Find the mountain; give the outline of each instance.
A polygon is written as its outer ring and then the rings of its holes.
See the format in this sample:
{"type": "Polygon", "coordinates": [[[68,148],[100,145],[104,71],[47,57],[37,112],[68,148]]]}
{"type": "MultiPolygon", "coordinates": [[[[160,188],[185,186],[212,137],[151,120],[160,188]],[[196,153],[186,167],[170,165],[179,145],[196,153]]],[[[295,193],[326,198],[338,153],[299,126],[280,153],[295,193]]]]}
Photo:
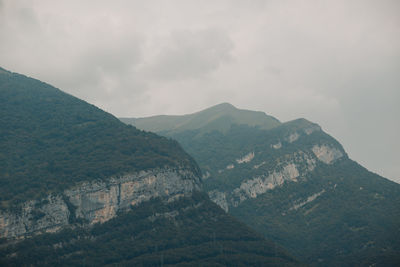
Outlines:
{"type": "Polygon", "coordinates": [[[42,197],[49,192],[60,192],[69,187],[80,182],[107,178],[112,175],[117,175],[168,166],[177,169],[181,168],[190,170],[197,174],[198,168],[193,159],[182,150],[178,143],[149,133],[145,133],[133,127],[122,124],[118,119],[94,106],[67,94],[42,82],[2,70],[0,74],[0,125],[0,165],[0,208],[6,209],[27,199],[42,197]],[[41,186],[46,183],[46,187],[41,186]]]}
{"type": "Polygon", "coordinates": [[[132,265],[153,266],[166,265],[259,266],[272,265],[296,266],[300,263],[280,247],[269,241],[226,213],[203,192],[199,168],[196,163],[175,141],[125,125],[113,116],[85,102],[67,94],[45,83],[0,68],[0,266],[35,266],[132,265]]]}
{"type": "Polygon", "coordinates": [[[279,125],[279,121],[273,117],[267,115],[263,112],[258,112],[246,110],[240,110],[228,103],[223,103],[193,114],[178,116],[164,116],[164,115],[145,118],[121,118],[120,120],[128,124],[132,124],[141,129],[154,132],[161,132],[165,135],[173,135],[173,134],[189,130],[197,130],[204,134],[215,130],[224,132],[229,130],[231,124],[244,124],[258,127],[262,129],[269,129],[279,125]]]}
{"type": "MultiPolygon", "coordinates": [[[[320,126],[304,119],[299,119],[265,128],[255,125],[253,120],[236,123],[229,119],[223,130],[216,128],[212,130],[200,128],[181,129],[175,122],[181,119],[177,116],[173,116],[174,120],[169,120],[167,115],[164,122],[153,126],[154,117],[138,119],[136,126],[146,125],[146,129],[158,129],[158,133],[178,140],[186,151],[198,162],[203,174],[204,187],[213,201],[240,220],[286,248],[300,259],[312,265],[323,266],[398,266],[400,260],[400,185],[370,172],[349,158],[340,143],[322,130],[320,126]]],[[[200,112],[209,115],[211,119],[219,115],[213,113],[219,106],[200,112]]],[[[234,115],[240,117],[241,110],[230,107],[236,111],[234,115]]],[[[188,119],[194,117],[196,113],[183,116],[188,119]]],[[[264,120],[271,118],[264,114],[264,120]]]]}

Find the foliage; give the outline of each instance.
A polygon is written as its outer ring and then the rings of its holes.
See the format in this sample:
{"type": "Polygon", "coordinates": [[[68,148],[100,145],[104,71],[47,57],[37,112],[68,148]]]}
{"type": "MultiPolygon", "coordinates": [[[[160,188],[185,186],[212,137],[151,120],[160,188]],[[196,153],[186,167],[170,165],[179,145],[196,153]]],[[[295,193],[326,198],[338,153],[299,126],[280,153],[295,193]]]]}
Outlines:
{"type": "MultiPolygon", "coordinates": [[[[122,123],[114,117],[45,83],[0,69],[0,203],[2,209],[16,209],[25,200],[36,199],[54,192],[59,192],[80,182],[107,178],[130,172],[166,167],[192,170],[195,174],[201,175],[197,165],[176,141],[138,130],[122,123]]],[[[147,266],[171,265],[188,266],[196,265],[203,266],[292,266],[300,264],[282,249],[267,241],[263,237],[225,213],[203,193],[195,192],[190,196],[171,202],[161,199],[154,199],[119,214],[108,222],[90,227],[73,216],[69,218],[72,226],[57,233],[42,234],[20,241],[0,240],[0,266],[95,266],[104,265],[147,266]]],[[[69,210],[73,215],[76,207],[65,198],[69,210]]],[[[38,220],[45,214],[36,211],[31,219],[38,220]]]]}
{"type": "Polygon", "coordinates": [[[197,173],[198,167],[191,157],[183,151],[177,142],[151,133],[141,131],[131,126],[127,126],[111,115],[89,104],[40,81],[2,70],[0,74],[0,209],[14,208],[26,200],[40,198],[52,192],[59,192],[79,182],[97,179],[104,179],[114,175],[121,175],[125,173],[167,166],[171,168],[188,168],[197,173]]]}
{"type": "Polygon", "coordinates": [[[255,199],[248,200],[238,207],[231,210],[231,214],[271,239],[286,247],[291,253],[308,262],[325,266],[367,266],[373,264],[380,266],[398,266],[400,258],[398,257],[400,249],[400,208],[400,192],[399,185],[373,174],[354,162],[348,160],[338,162],[333,165],[320,165],[307,180],[299,183],[287,183],[282,187],[268,192],[255,199]],[[293,204],[300,199],[304,200],[310,195],[321,191],[326,190],[317,199],[297,209],[293,209],[293,204]]]}
{"type": "Polygon", "coordinates": [[[299,151],[310,154],[312,147],[316,144],[329,144],[340,149],[344,155],[346,153],[338,142],[328,135],[320,131],[316,131],[308,135],[301,132],[301,143],[296,142],[290,143],[284,139],[295,131],[305,127],[312,126],[312,124],[303,120],[299,120],[283,124],[268,131],[255,127],[250,127],[246,125],[232,125],[229,131],[225,134],[217,131],[210,132],[199,137],[196,131],[184,131],[170,136],[179,141],[187,152],[194,157],[196,161],[202,169],[203,174],[208,172],[211,176],[203,182],[206,190],[212,190],[216,189],[222,191],[232,190],[238,187],[244,179],[258,176],[269,172],[282,162],[286,161],[288,157],[299,151]],[[245,155],[254,152],[255,156],[251,163],[237,164],[236,160],[245,155]],[[275,149],[271,147],[279,142],[283,145],[280,149],[275,149]],[[234,164],[234,169],[230,170],[226,168],[229,164],[234,164]],[[260,168],[254,168],[255,165],[260,165],[260,168]]]}
{"type": "MultiPolygon", "coordinates": [[[[286,183],[255,198],[246,200],[236,207],[230,207],[229,212],[237,218],[272,240],[283,246],[300,259],[313,265],[329,266],[400,266],[400,185],[390,181],[368,171],[348,158],[341,145],[333,138],[320,130],[318,126],[304,119],[298,119],[267,130],[244,124],[239,125],[232,123],[228,131],[212,131],[204,134],[201,129],[186,130],[175,132],[164,131],[160,132],[179,141],[187,152],[192,155],[208,178],[204,179],[204,187],[206,191],[217,190],[224,192],[230,192],[241,185],[244,180],[269,174],[280,167],[293,161],[300,153],[315,158],[312,150],[312,146],[326,144],[339,150],[344,156],[331,166],[317,161],[315,169],[299,177],[298,182],[286,183]],[[255,158],[247,163],[237,164],[236,159],[254,151],[255,158]],[[313,195],[320,192],[324,192],[313,201],[295,209],[294,205],[303,202],[313,195]],[[290,142],[288,137],[295,132],[299,135],[297,140],[290,142]],[[307,134],[306,129],[315,129],[312,133],[307,134]],[[280,143],[281,147],[276,149],[272,146],[280,143]],[[235,168],[227,168],[232,163],[235,168]]],[[[297,162],[297,167],[300,172],[307,167],[306,163],[297,162]]]]}

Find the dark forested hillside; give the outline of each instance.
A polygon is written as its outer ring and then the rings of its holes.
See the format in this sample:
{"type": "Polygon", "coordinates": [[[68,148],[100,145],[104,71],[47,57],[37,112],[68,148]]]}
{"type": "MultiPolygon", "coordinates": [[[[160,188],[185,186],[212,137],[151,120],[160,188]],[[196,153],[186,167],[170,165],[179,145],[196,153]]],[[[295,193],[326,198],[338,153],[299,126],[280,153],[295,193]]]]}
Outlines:
{"type": "Polygon", "coordinates": [[[373,264],[377,266],[397,266],[400,262],[400,200],[399,185],[377,176],[351,160],[346,160],[330,165],[320,166],[303,181],[298,183],[287,183],[256,198],[247,200],[237,207],[231,209],[230,213],[253,228],[262,233],[268,238],[275,241],[289,249],[289,251],[306,262],[324,266],[369,266],[373,264]]]}
{"type": "Polygon", "coordinates": [[[129,172],[167,166],[174,168],[187,167],[197,172],[196,164],[180,147],[176,141],[169,140],[151,133],[145,133],[131,126],[127,126],[111,115],[85,102],[67,94],[47,84],[31,78],[0,69],[0,209],[6,209],[29,199],[36,199],[52,192],[59,192],[78,182],[106,178],[112,175],[119,175],[129,172]]]}

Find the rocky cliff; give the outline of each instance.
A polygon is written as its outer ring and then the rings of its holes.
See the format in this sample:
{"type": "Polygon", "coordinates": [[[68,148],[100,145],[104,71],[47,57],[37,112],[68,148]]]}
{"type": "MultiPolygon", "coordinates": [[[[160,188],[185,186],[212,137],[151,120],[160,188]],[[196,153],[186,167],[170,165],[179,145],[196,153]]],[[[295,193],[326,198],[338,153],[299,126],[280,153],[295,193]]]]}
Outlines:
{"type": "Polygon", "coordinates": [[[0,214],[0,238],[14,239],[15,238],[22,238],[40,233],[49,232],[55,232],[63,227],[79,223],[80,224],[88,225],[105,222],[116,216],[117,212],[159,196],[168,201],[172,201],[182,196],[190,195],[192,191],[200,189],[200,181],[198,176],[187,170],[177,170],[165,168],[128,174],[120,177],[112,177],[106,181],[98,181],[84,182],[59,194],[48,195],[47,197],[40,200],[32,200],[24,203],[20,210],[14,212],[8,211],[2,211],[0,214]]]}
{"type": "Polygon", "coordinates": [[[14,239],[22,238],[44,232],[54,232],[66,226],[87,225],[105,222],[116,216],[118,212],[155,197],[160,197],[167,200],[188,194],[200,187],[200,173],[196,163],[175,141],[125,125],[112,115],[43,82],[15,73],[9,72],[0,68],[0,230],[0,238],[14,239]]]}
{"type": "MultiPolygon", "coordinates": [[[[340,149],[329,145],[323,144],[325,145],[315,145],[311,148],[312,153],[300,150],[291,154],[285,156],[284,160],[278,162],[269,170],[252,177],[243,177],[240,185],[232,190],[226,191],[212,190],[208,192],[210,199],[213,201],[226,211],[228,212],[230,207],[236,207],[242,202],[250,198],[254,198],[271,190],[278,186],[282,185],[286,182],[297,182],[306,179],[307,175],[314,170],[318,162],[325,164],[332,164],[337,160],[345,156],[340,149]]],[[[252,168],[256,170],[268,162],[264,161],[259,164],[255,164],[252,168]]],[[[252,153],[253,157],[254,159],[254,153],[252,153]]]]}

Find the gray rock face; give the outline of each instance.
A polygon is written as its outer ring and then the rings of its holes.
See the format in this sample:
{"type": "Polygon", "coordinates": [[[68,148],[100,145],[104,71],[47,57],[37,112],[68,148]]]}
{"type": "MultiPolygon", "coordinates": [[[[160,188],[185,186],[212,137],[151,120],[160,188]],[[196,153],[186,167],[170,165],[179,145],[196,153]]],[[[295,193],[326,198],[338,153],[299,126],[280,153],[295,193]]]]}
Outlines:
{"type": "MultiPolygon", "coordinates": [[[[305,177],[315,169],[318,161],[319,161],[325,164],[332,164],[344,155],[339,149],[331,145],[324,144],[322,145],[314,145],[310,152],[299,151],[290,155],[282,162],[269,171],[263,174],[243,179],[239,187],[236,188],[231,191],[223,192],[215,190],[209,192],[209,198],[226,211],[228,211],[230,207],[237,207],[244,201],[251,198],[254,198],[288,182],[297,182],[305,177]]],[[[299,136],[292,134],[289,141],[294,142],[299,136]]],[[[253,166],[254,169],[257,169],[265,163],[264,161],[263,163],[253,166]]],[[[314,127],[309,130],[315,131],[320,128],[314,127]]]]}
{"type": "Polygon", "coordinates": [[[74,223],[77,219],[87,224],[102,223],[116,216],[117,211],[125,209],[156,197],[162,197],[170,201],[189,194],[193,191],[200,189],[200,179],[190,171],[184,170],[158,169],[156,170],[139,172],[119,177],[113,177],[106,181],[85,182],[73,188],[64,191],[64,193],[59,195],[50,195],[46,198],[41,200],[34,200],[26,202],[19,213],[3,212],[0,213],[0,238],[19,238],[45,232],[55,232],[63,227],[74,223]]]}
{"type": "Polygon", "coordinates": [[[313,201],[326,192],[325,189],[324,189],[319,192],[316,193],[309,196],[304,200],[297,200],[295,204],[288,210],[296,210],[313,201]]]}
{"type": "Polygon", "coordinates": [[[218,205],[227,212],[228,212],[229,208],[229,205],[226,198],[226,194],[225,192],[221,192],[217,190],[213,190],[209,192],[208,193],[208,194],[211,200],[218,205]]]}
{"type": "Polygon", "coordinates": [[[299,139],[300,135],[296,132],[295,132],[291,134],[285,139],[290,143],[292,143],[299,139]]]}
{"type": "Polygon", "coordinates": [[[239,188],[237,188],[233,191],[233,195],[238,198],[241,202],[246,199],[251,198],[255,198],[259,195],[265,193],[267,190],[272,189],[277,186],[282,185],[286,181],[296,181],[300,174],[295,164],[293,163],[289,163],[280,171],[273,171],[270,175],[266,176],[265,175],[253,178],[242,183],[239,188]]]}
{"type": "Polygon", "coordinates": [[[343,156],[343,154],[341,151],[334,147],[332,147],[328,145],[314,145],[312,149],[313,152],[318,159],[323,162],[327,164],[331,164],[332,163],[343,156]]]}
{"type": "Polygon", "coordinates": [[[61,228],[63,225],[67,225],[69,220],[70,214],[69,210],[66,204],[63,200],[62,196],[48,196],[47,198],[40,201],[29,201],[25,203],[19,213],[0,213],[0,238],[20,238],[27,234],[33,233],[54,232],[61,228]]]}
{"type": "MultiPolygon", "coordinates": [[[[303,152],[300,151],[292,155],[292,158],[278,165],[274,169],[267,173],[254,177],[243,179],[239,187],[227,192],[222,192],[217,190],[213,190],[208,193],[210,199],[226,211],[228,211],[230,207],[236,207],[246,200],[251,198],[255,198],[260,195],[265,193],[269,190],[271,190],[278,186],[282,185],[286,182],[296,182],[314,169],[316,165],[316,158],[313,157],[303,152]]],[[[257,169],[260,166],[256,165],[257,169]]]]}

